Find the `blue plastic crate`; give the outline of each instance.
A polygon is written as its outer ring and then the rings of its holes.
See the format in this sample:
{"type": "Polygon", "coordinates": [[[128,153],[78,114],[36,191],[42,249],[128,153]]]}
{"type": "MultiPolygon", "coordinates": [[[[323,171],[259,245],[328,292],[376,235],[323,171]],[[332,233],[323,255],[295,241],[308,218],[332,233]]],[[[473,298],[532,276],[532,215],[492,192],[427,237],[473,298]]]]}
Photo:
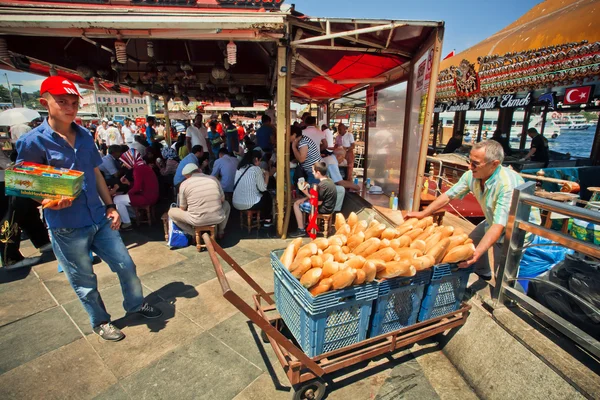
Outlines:
{"type": "Polygon", "coordinates": [[[442,264],[433,267],[433,273],[431,278],[431,282],[426,288],[425,296],[421,306],[418,320],[423,321],[443,315],[459,309],[465,292],[469,277],[474,267],[459,269],[456,264],[442,264]]]}
{"type": "Polygon", "coordinates": [[[366,339],[373,303],[378,295],[378,283],[374,282],[326,293],[313,297],[287,269],[278,261],[284,250],[271,251],[271,264],[274,271],[274,294],[276,307],[286,325],[304,352],[311,357],[357,343],[366,339]]]}
{"type": "Polygon", "coordinates": [[[386,280],[379,282],[379,296],[374,306],[374,314],[371,321],[369,333],[369,337],[373,337],[400,329],[415,324],[420,310],[424,292],[425,285],[429,283],[431,278],[431,269],[418,272],[414,277],[400,277],[386,280]]]}

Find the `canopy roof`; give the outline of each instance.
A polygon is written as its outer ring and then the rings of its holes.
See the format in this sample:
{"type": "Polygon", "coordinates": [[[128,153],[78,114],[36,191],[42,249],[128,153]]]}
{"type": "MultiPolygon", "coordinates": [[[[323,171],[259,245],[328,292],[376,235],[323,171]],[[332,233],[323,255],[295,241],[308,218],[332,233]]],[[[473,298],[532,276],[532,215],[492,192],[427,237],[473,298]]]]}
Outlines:
{"type": "Polygon", "coordinates": [[[292,48],[291,70],[293,95],[299,100],[322,100],[335,98],[370,83],[382,83],[400,77],[409,70],[409,62],[434,29],[443,26],[443,22],[311,18],[297,12],[291,6],[285,11],[254,8],[222,8],[217,0],[191,0],[187,6],[149,6],[142,0],[134,3],[128,0],[89,0],[85,3],[77,2],[0,0],[0,37],[6,41],[10,57],[0,62],[0,67],[47,75],[53,70],[87,88],[118,90],[122,92],[148,93],[178,98],[188,97],[210,102],[233,100],[240,102],[239,106],[251,106],[254,100],[268,100],[272,98],[277,75],[276,58],[277,46],[289,36],[292,48]],[[229,42],[235,42],[238,62],[233,66],[225,62],[229,42]],[[119,40],[125,42],[126,62],[116,60],[116,44],[119,40]]]}
{"type": "Polygon", "coordinates": [[[600,0],[545,0],[534,7],[510,25],[473,46],[441,62],[440,71],[444,70],[451,66],[458,66],[463,59],[475,64],[480,57],[505,54],[511,52],[519,52],[586,40],[590,42],[600,41],[600,30],[598,26],[598,17],[600,13],[600,0]]]}

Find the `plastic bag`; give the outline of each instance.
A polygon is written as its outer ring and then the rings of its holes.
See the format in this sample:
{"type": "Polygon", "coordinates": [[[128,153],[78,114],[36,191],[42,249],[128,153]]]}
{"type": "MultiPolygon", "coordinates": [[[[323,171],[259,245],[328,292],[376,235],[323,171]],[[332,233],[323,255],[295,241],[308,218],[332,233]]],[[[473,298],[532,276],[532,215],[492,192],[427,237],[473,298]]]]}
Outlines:
{"type": "MultiPolygon", "coordinates": [[[[524,252],[520,263],[518,277],[534,278],[549,270],[559,262],[565,259],[565,255],[573,251],[561,246],[540,246],[538,247],[529,247],[524,252]]],[[[555,243],[550,240],[536,235],[530,243],[535,245],[544,244],[550,244],[555,243]]],[[[527,291],[529,281],[525,280],[518,280],[519,284],[527,291]]]]}

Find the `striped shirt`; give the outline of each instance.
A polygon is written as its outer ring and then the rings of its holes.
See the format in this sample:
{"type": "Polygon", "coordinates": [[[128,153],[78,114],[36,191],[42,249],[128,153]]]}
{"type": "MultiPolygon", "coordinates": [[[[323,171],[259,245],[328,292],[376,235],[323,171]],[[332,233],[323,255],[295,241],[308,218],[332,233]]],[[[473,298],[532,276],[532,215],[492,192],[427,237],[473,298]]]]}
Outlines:
{"type": "MultiPolygon", "coordinates": [[[[483,210],[488,227],[494,224],[498,224],[506,226],[514,189],[518,186],[524,183],[523,178],[518,174],[512,170],[503,166],[499,166],[489,178],[485,181],[483,192],[480,185],[481,179],[474,179],[471,170],[465,172],[457,183],[445,193],[452,200],[456,198],[463,199],[469,192],[473,193],[483,210]]],[[[539,225],[541,224],[541,219],[539,209],[532,207],[529,218],[529,222],[539,225]]]]}
{"type": "Polygon", "coordinates": [[[267,189],[262,169],[257,166],[247,166],[247,167],[237,170],[235,176],[235,183],[237,183],[233,195],[232,202],[234,207],[238,210],[247,210],[256,204],[261,200],[262,195],[267,189]],[[244,173],[249,167],[249,169],[244,175],[244,173]]]}
{"type": "Polygon", "coordinates": [[[315,142],[308,137],[307,136],[303,136],[298,143],[298,149],[303,147],[308,146],[308,152],[305,161],[301,163],[302,168],[306,171],[312,173],[312,167],[315,163],[320,161],[321,159],[320,151],[315,142]]]}

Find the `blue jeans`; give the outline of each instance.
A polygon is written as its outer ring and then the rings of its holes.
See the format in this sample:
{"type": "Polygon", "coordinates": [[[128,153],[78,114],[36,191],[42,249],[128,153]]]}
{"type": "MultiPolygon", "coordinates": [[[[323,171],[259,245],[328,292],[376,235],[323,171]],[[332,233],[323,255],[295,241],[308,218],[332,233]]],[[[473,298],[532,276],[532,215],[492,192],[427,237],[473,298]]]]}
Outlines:
{"type": "Polygon", "coordinates": [[[125,246],[118,231],[114,231],[110,227],[111,220],[106,219],[99,224],[81,228],[59,228],[50,230],[53,249],[59,263],[63,268],[68,280],[75,291],[89,316],[92,328],[111,320],[97,288],[97,277],[94,273],[90,251],[94,252],[107,263],[113,272],[118,274],[124,299],[123,306],[128,313],[139,311],[143,302],[143,295],[141,283],[136,273],[136,267],[125,246]]]}

